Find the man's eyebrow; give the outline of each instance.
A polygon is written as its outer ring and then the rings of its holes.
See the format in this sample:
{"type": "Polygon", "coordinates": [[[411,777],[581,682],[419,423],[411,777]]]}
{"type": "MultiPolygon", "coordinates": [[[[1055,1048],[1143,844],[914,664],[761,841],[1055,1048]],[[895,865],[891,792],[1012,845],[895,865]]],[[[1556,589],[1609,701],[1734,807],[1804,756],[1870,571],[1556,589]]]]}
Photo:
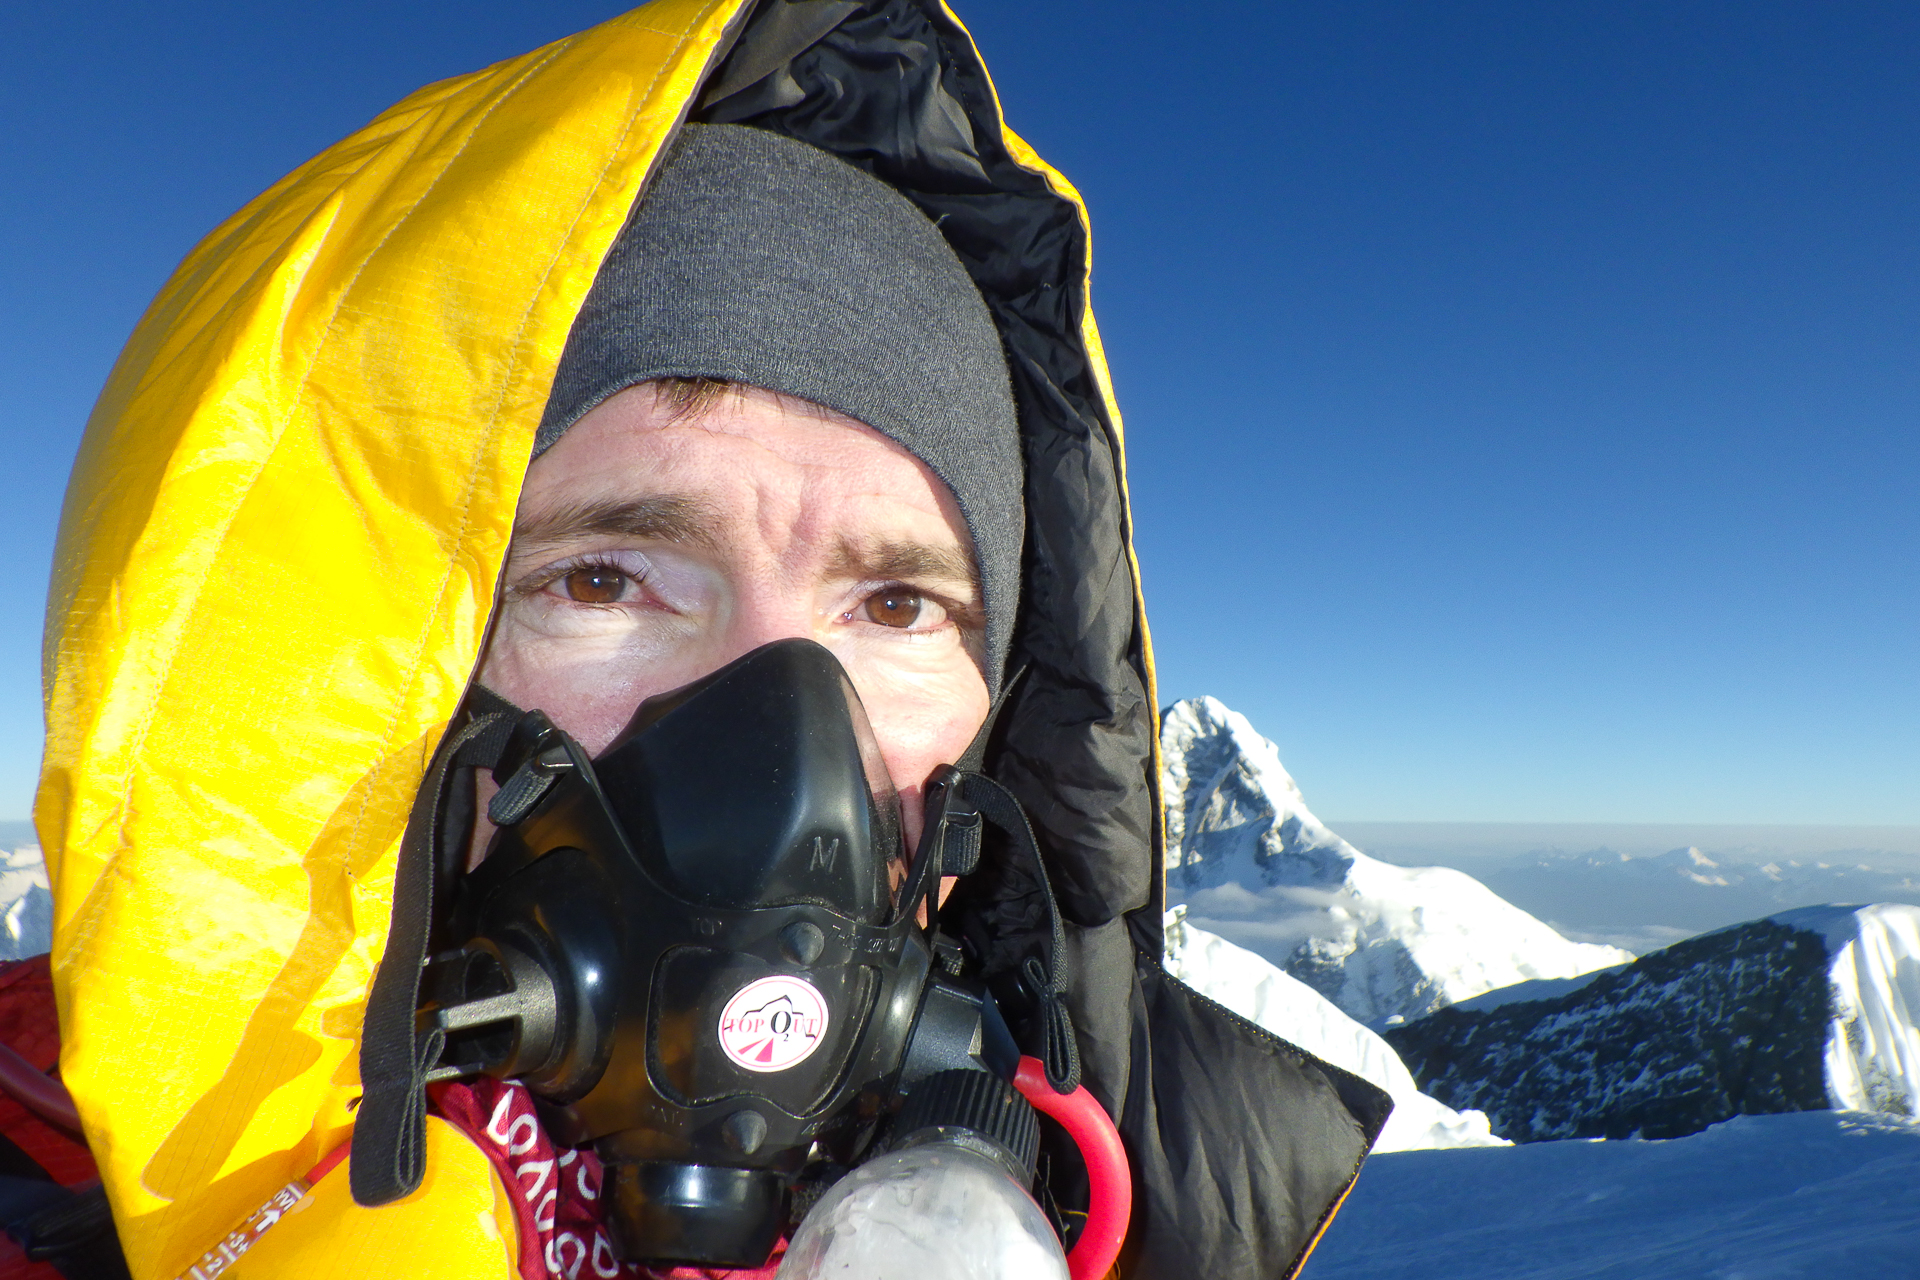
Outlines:
{"type": "Polygon", "coordinates": [[[587,537],[612,535],[709,548],[718,544],[718,517],[711,507],[696,499],[679,495],[660,495],[622,501],[608,500],[572,503],[516,521],[514,539],[516,550],[538,549],[587,537]]]}
{"type": "Polygon", "coordinates": [[[869,542],[841,540],[829,569],[838,576],[865,581],[897,580],[911,584],[916,581],[964,582],[970,586],[977,601],[980,594],[978,574],[971,557],[961,548],[898,540],[880,540],[869,542]]]}

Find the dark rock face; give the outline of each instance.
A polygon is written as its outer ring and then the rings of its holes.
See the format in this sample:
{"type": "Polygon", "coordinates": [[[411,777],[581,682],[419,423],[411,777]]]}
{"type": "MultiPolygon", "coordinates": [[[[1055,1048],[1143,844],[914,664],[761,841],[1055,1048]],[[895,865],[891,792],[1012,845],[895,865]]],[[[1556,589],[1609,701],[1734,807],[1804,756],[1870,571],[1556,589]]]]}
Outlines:
{"type": "Polygon", "coordinates": [[[1693,1134],[1737,1114],[1766,1114],[1828,1107],[1822,1064],[1831,1006],[1827,945],[1821,935],[1762,920],[1677,943],[1556,999],[1511,1004],[1483,1011],[1443,1010],[1385,1033],[1424,1091],[1450,1107],[1485,1111],[1495,1133],[1516,1142],[1580,1138],[1668,1138],[1693,1134]]]}

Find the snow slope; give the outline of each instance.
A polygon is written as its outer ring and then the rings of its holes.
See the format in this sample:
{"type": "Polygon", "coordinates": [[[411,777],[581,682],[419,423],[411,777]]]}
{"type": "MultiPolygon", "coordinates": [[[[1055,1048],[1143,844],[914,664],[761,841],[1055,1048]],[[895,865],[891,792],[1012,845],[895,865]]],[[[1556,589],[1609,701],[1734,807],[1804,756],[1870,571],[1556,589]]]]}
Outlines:
{"type": "Polygon", "coordinates": [[[1408,1152],[1369,1159],[1353,1193],[1304,1271],[1305,1280],[1836,1280],[1855,1277],[1920,1277],[1920,1128],[1884,1117],[1821,1111],[1737,1118],[1694,1136],[1666,1141],[1552,1142],[1500,1149],[1408,1152]]]}
{"type": "Polygon", "coordinates": [[[1463,873],[1447,868],[1399,868],[1368,857],[1329,830],[1310,812],[1272,743],[1215,698],[1176,703],[1163,718],[1162,742],[1169,853],[1168,900],[1187,902],[1192,924],[1260,955],[1327,997],[1351,1018],[1381,1027],[1490,990],[1533,979],[1570,977],[1633,959],[1619,948],[1572,942],[1463,873]]]}
{"type": "Polygon", "coordinates": [[[1358,1075],[1383,1088],[1394,1098],[1394,1111],[1374,1148],[1375,1152],[1505,1145],[1489,1131],[1486,1116],[1476,1111],[1456,1112],[1421,1093],[1395,1051],[1377,1034],[1349,1018],[1319,994],[1260,957],[1187,923],[1185,908],[1178,907],[1167,914],[1165,965],[1169,973],[1205,996],[1327,1062],[1358,1075]]]}

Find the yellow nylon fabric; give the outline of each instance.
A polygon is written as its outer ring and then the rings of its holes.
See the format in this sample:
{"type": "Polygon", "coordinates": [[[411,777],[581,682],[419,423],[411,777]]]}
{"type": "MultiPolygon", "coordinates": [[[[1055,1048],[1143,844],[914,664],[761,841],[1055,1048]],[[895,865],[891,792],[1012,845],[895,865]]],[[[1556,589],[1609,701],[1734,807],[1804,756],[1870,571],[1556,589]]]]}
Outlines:
{"type": "MultiPolygon", "coordinates": [[[[425,88],[300,168],[236,214],[189,255],[136,329],[89,422],[63,514],[45,641],[47,749],[34,813],[56,896],[53,967],[62,1025],[62,1077],[78,1101],[135,1280],[169,1280],[350,1132],[364,1000],[386,938],[398,842],[419,782],[479,654],[532,438],[569,328],[659,149],[671,135],[745,0],[659,0],[531,54],[425,88]]],[[[462,1159],[429,1177],[482,1196],[485,1162],[462,1159]]],[[[1074,190],[1009,131],[1007,144],[1078,206],[1074,190]]],[[[1116,423],[1099,336],[1089,313],[1083,334],[1116,423]]],[[[467,1274],[512,1274],[476,1260],[467,1274]]],[[[244,1270],[264,1277],[269,1253],[244,1270]]]]}
{"type": "Polygon", "coordinates": [[[173,1277],[347,1133],[365,994],[385,940],[398,840],[426,763],[478,655],[536,422],[571,322],[659,147],[675,126],[740,0],[659,0],[580,35],[414,95],[292,174],[229,220],[188,257],[137,328],[90,421],[67,499],[47,628],[49,738],[35,815],[55,887],[54,973],[63,1018],[62,1076],[78,1100],[136,1278],[173,1277]]]}
{"type": "Polygon", "coordinates": [[[426,1174],[419,1190],[399,1201],[375,1210],[353,1203],[344,1166],[328,1174],[223,1275],[224,1280],[305,1280],[312,1277],[404,1277],[408,1280],[517,1280],[518,1225],[505,1187],[482,1151],[444,1121],[429,1117],[426,1129],[426,1174]]]}

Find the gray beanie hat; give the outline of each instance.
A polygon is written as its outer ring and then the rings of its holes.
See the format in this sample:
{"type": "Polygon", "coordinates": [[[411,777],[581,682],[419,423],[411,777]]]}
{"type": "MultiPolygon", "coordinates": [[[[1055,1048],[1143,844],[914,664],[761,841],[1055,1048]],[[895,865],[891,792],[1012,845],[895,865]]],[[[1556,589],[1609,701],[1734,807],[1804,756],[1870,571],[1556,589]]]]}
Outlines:
{"type": "Polygon", "coordinates": [[[798,397],[865,423],[913,453],[952,490],[972,537],[984,597],[989,691],[997,696],[1017,606],[1024,523],[1023,472],[1016,411],[998,330],[968,273],[937,228],[918,208],[887,184],[811,145],[746,126],[687,124],[604,262],[570,334],[536,439],[536,457],[596,405],[627,387],[658,377],[720,378],[798,397]]]}

